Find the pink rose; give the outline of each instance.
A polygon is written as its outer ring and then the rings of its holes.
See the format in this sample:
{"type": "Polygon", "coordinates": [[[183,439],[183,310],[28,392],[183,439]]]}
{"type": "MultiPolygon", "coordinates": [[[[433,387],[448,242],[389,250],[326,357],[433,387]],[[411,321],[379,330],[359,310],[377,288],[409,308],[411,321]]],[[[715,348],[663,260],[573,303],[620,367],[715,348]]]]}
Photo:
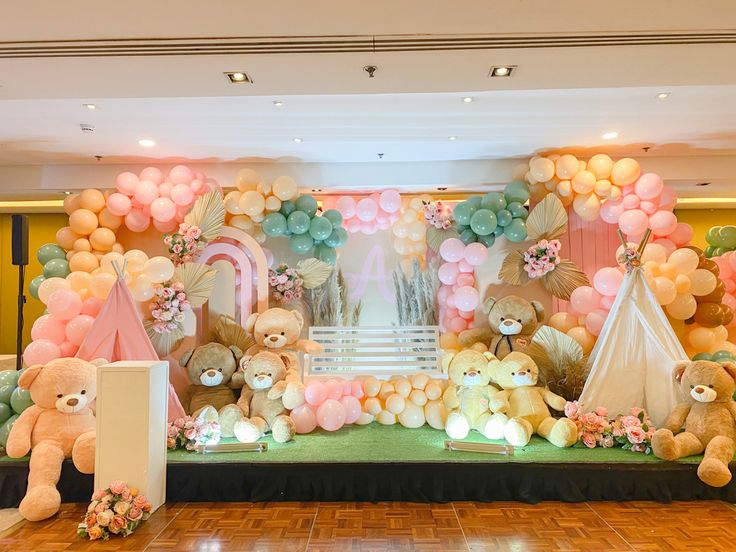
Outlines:
{"type": "MultiPolygon", "coordinates": [[[[114,510],[115,513],[121,515],[125,515],[130,507],[130,503],[125,500],[115,503],[114,510]]],[[[127,494],[130,495],[130,491],[127,491],[127,494]]]]}
{"type": "Polygon", "coordinates": [[[93,501],[98,501],[105,495],[105,491],[103,490],[96,490],[91,497],[93,501]]]}
{"type": "Polygon", "coordinates": [[[640,427],[641,424],[639,419],[634,416],[629,415],[627,416],[622,416],[621,421],[624,428],[635,427],[640,427]]]}
{"type": "Polygon", "coordinates": [[[577,417],[580,411],[580,407],[577,401],[568,401],[565,405],[564,410],[565,416],[569,418],[573,419],[577,417]]]}
{"type": "Polygon", "coordinates": [[[109,528],[111,532],[115,533],[119,533],[119,532],[127,527],[128,521],[124,516],[115,514],[109,524],[109,528]]]}
{"type": "Polygon", "coordinates": [[[147,499],[145,495],[139,495],[134,498],[133,502],[133,506],[134,506],[141,509],[148,503],[147,499]]]}
{"type": "Polygon", "coordinates": [[[128,512],[127,516],[130,521],[137,521],[141,519],[143,515],[143,510],[136,506],[131,506],[131,507],[128,512]]]}
{"type": "Polygon", "coordinates": [[[116,481],[111,482],[109,487],[112,494],[120,494],[125,490],[127,489],[127,485],[123,481],[119,480],[114,480],[116,481]]]}
{"type": "Polygon", "coordinates": [[[593,411],[597,414],[602,417],[606,417],[608,416],[608,412],[607,408],[600,406],[593,411]]]}
{"type": "Polygon", "coordinates": [[[99,514],[100,513],[106,510],[107,510],[107,504],[105,503],[98,503],[95,507],[94,509],[95,513],[99,514]]]}
{"type": "Polygon", "coordinates": [[[645,432],[639,427],[630,427],[626,429],[627,438],[631,443],[635,444],[639,444],[643,443],[645,436],[645,432]]]}
{"type": "Polygon", "coordinates": [[[112,510],[106,509],[105,510],[97,513],[97,524],[103,527],[108,526],[113,518],[114,514],[113,514],[112,510]]]}
{"type": "Polygon", "coordinates": [[[582,441],[585,445],[586,447],[591,448],[595,448],[596,446],[596,441],[595,436],[591,433],[588,432],[584,432],[582,436],[582,441]]]}
{"type": "Polygon", "coordinates": [[[185,438],[190,440],[195,438],[197,434],[197,433],[196,429],[192,428],[188,429],[186,429],[184,433],[185,438]]]}
{"type": "Polygon", "coordinates": [[[99,502],[98,500],[93,500],[89,505],[87,511],[88,512],[94,512],[96,507],[98,506],[99,502]]]}

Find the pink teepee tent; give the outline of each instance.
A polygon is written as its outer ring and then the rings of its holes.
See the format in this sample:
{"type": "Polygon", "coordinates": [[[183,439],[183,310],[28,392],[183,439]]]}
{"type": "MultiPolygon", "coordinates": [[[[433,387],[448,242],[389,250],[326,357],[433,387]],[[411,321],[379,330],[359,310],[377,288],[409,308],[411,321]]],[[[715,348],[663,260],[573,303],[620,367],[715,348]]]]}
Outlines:
{"type": "MultiPolygon", "coordinates": [[[[158,356],[148,337],[135,306],[133,299],[120,272],[117,281],[111,290],[101,310],[75,356],[87,360],[103,358],[111,362],[122,360],[159,360],[158,356]]],[[[169,422],[186,415],[172,385],[169,382],[168,407],[168,416],[169,422]]]]}

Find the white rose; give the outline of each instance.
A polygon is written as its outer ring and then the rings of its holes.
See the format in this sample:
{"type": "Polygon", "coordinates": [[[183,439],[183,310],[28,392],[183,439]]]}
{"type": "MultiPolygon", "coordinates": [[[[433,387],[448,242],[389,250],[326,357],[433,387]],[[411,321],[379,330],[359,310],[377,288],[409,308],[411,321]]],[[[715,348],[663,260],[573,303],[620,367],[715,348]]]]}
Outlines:
{"type": "Polygon", "coordinates": [[[97,514],[97,521],[98,525],[104,527],[108,526],[114,515],[111,510],[106,510],[97,514]]]}

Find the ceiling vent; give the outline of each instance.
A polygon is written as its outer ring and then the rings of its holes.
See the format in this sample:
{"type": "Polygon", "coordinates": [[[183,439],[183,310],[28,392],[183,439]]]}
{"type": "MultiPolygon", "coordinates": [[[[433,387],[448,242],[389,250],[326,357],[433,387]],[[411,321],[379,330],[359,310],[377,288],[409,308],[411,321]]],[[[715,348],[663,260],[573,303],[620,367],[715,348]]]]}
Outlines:
{"type": "Polygon", "coordinates": [[[79,125],[82,132],[85,133],[93,133],[94,131],[94,125],[83,123],[79,125]]]}

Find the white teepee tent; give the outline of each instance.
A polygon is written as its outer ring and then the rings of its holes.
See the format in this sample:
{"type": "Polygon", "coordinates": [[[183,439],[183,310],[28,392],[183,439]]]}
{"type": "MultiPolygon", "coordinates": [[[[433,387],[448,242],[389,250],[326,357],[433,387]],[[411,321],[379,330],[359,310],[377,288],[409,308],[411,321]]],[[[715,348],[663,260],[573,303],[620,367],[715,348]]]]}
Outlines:
{"type": "Polygon", "coordinates": [[[676,404],[681,401],[680,392],[674,381],[673,372],[675,364],[688,358],[665,314],[646,281],[642,268],[637,267],[626,275],[595,345],[589,358],[590,371],[580,398],[580,404],[584,411],[590,411],[599,406],[607,407],[610,417],[620,414],[628,414],[631,407],[642,407],[648,412],[655,427],[659,427],[676,404]]]}

